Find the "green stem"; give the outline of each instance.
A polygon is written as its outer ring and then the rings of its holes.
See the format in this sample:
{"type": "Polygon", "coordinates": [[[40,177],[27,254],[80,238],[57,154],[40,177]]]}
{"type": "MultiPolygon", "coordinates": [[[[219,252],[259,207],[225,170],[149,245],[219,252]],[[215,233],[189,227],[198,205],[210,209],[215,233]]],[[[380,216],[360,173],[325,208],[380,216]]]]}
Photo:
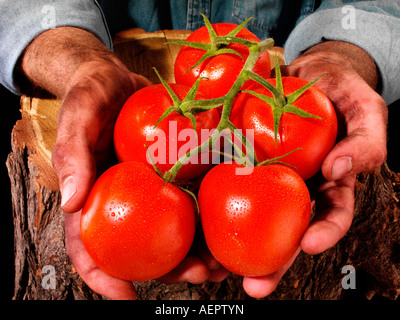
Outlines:
{"type": "Polygon", "coordinates": [[[257,165],[258,161],[258,160],[254,150],[254,148],[247,139],[245,135],[244,135],[229,121],[227,125],[227,128],[232,132],[239,138],[242,143],[242,144],[246,149],[246,153],[245,157],[247,162],[251,162],[257,165]]]}
{"type": "MultiPolygon", "coordinates": [[[[223,106],[221,117],[220,121],[216,129],[212,134],[209,139],[194,149],[193,149],[188,152],[177,161],[169,171],[165,173],[163,178],[167,181],[173,181],[181,167],[192,157],[198,154],[203,150],[213,147],[221,133],[225,129],[229,129],[235,134],[240,134],[238,132],[230,121],[230,115],[232,110],[233,102],[237,94],[247,80],[249,80],[249,74],[253,69],[260,54],[264,51],[271,48],[274,44],[273,39],[267,39],[259,43],[253,43],[249,48],[249,54],[240,73],[231,88],[225,96],[221,97],[223,106]]],[[[246,148],[253,147],[249,145],[246,139],[243,135],[239,135],[246,148]]],[[[257,163],[255,154],[253,149],[252,155],[254,155],[254,161],[257,163]]],[[[205,104],[208,102],[201,102],[205,104]]]]}

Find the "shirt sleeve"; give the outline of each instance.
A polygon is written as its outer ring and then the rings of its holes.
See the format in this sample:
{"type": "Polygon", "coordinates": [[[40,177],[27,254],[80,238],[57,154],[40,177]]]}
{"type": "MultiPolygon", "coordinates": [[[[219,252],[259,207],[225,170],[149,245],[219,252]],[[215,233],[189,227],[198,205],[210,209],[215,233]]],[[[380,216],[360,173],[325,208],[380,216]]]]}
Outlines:
{"type": "Polygon", "coordinates": [[[49,29],[62,26],[71,26],[84,29],[94,34],[108,47],[112,50],[112,40],[110,35],[102,12],[97,2],[90,0],[55,0],[51,1],[35,0],[0,0],[0,10],[1,14],[0,25],[0,83],[14,93],[19,94],[19,87],[14,76],[14,71],[19,58],[25,49],[33,39],[41,33],[49,29]]]}
{"type": "Polygon", "coordinates": [[[319,9],[301,21],[291,33],[285,45],[285,62],[289,64],[306,50],[311,47],[325,40],[339,40],[355,44],[365,50],[375,61],[380,73],[382,81],[382,97],[388,105],[400,98],[400,6],[394,1],[383,0],[379,1],[367,1],[355,2],[344,6],[342,1],[324,1],[319,9]],[[342,3],[341,7],[337,3],[342,3]]]}

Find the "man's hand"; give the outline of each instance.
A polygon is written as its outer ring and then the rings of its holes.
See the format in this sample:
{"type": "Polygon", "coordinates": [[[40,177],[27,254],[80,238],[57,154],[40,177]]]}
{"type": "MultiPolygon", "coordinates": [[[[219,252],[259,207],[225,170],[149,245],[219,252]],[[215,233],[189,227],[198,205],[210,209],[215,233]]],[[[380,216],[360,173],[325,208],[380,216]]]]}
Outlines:
{"type": "Polygon", "coordinates": [[[96,166],[109,155],[112,150],[112,137],[114,124],[120,109],[129,96],[135,91],[151,83],[142,76],[130,72],[121,61],[92,34],[84,30],[70,27],[62,27],[45,31],[33,40],[26,50],[22,59],[21,68],[25,76],[31,83],[52,93],[62,101],[58,117],[56,144],[52,156],[52,161],[59,178],[62,197],[62,208],[67,212],[74,212],[81,209],[96,176],[96,166]]]}
{"type": "Polygon", "coordinates": [[[310,81],[324,73],[328,73],[315,84],[329,97],[335,107],[339,123],[339,133],[338,142],[325,159],[321,169],[323,177],[312,178],[311,194],[316,210],[316,215],[302,238],[299,250],[285,266],[275,273],[265,277],[253,278],[248,277],[244,279],[244,288],[249,295],[257,298],[264,297],[273,292],[284,274],[293,262],[301,249],[305,252],[311,254],[318,254],[332,247],[343,237],[350,227],[352,221],[354,209],[354,186],[357,173],[371,170],[380,166],[386,158],[387,107],[384,101],[375,90],[378,82],[378,73],[374,62],[368,54],[357,46],[347,43],[336,41],[328,41],[312,48],[283,69],[282,73],[288,76],[295,76],[310,81]]]}
{"type": "Polygon", "coordinates": [[[61,206],[65,212],[74,212],[82,208],[96,176],[97,166],[105,165],[113,153],[112,142],[114,125],[120,109],[133,92],[150,83],[147,79],[135,74],[112,62],[104,61],[90,61],[82,64],[74,73],[62,102],[58,117],[57,134],[56,142],[52,155],[52,163],[59,177],[62,200],[61,206]]]}
{"type": "MultiPolygon", "coordinates": [[[[80,236],[80,218],[81,210],[97,175],[109,165],[109,158],[113,151],[112,141],[114,124],[121,108],[132,93],[151,83],[145,78],[128,70],[123,63],[92,34],[84,30],[68,27],[62,27],[46,31],[40,35],[28,46],[23,57],[21,66],[25,77],[33,84],[45,89],[59,98],[62,102],[59,112],[56,143],[52,155],[52,163],[58,175],[62,198],[61,206],[65,213],[65,237],[68,254],[76,270],[89,287],[98,293],[112,299],[134,299],[137,295],[131,282],[114,278],[101,271],[94,263],[84,248],[80,236]]],[[[227,274],[206,250],[197,250],[194,256],[189,256],[172,272],[160,280],[167,282],[185,281],[200,283],[208,279],[223,279],[227,274]]]]}

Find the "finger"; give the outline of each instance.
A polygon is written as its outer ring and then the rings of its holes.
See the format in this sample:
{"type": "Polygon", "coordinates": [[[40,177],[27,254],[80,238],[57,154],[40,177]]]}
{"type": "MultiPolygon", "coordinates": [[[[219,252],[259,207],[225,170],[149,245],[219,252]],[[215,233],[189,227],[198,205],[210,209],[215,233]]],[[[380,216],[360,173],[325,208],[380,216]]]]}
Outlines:
{"type": "Polygon", "coordinates": [[[65,238],[67,251],[73,265],[80,276],[87,285],[94,291],[99,294],[114,300],[131,300],[136,298],[136,292],[132,282],[114,278],[100,270],[94,263],[86,251],[80,237],[80,211],[72,214],[65,214],[65,238]]]}
{"type": "Polygon", "coordinates": [[[310,254],[318,254],[334,246],[345,234],[349,229],[352,223],[354,208],[354,193],[355,175],[336,181],[328,181],[323,184],[320,189],[315,200],[316,210],[316,214],[314,220],[304,234],[300,245],[303,251],[310,254]]]}
{"type": "Polygon", "coordinates": [[[173,270],[166,275],[162,276],[158,280],[165,283],[169,283],[188,282],[195,284],[199,284],[205,282],[209,278],[210,272],[206,264],[200,259],[196,257],[192,256],[188,256],[173,270]]]}
{"type": "Polygon", "coordinates": [[[203,238],[197,237],[188,255],[180,265],[172,271],[159,279],[161,281],[165,283],[188,282],[198,284],[205,281],[220,282],[228,276],[229,272],[223,267],[220,264],[211,254],[206,245],[203,238]]]}
{"type": "Polygon", "coordinates": [[[283,276],[293,263],[296,258],[300,252],[300,246],[295,253],[289,261],[280,269],[272,274],[260,277],[244,277],[243,282],[243,287],[248,295],[254,298],[263,298],[271,294],[276,288],[280,281],[283,276]]]}
{"type": "Polygon", "coordinates": [[[327,156],[322,165],[322,172],[325,178],[329,180],[336,180],[348,176],[362,172],[372,170],[380,166],[386,158],[387,152],[386,148],[387,142],[387,122],[388,112],[387,107],[382,97],[378,94],[364,81],[356,74],[347,70],[338,75],[334,72],[321,81],[318,85],[328,96],[335,107],[339,123],[342,130],[339,134],[339,139],[343,137],[331,151],[327,156]]]}
{"type": "Polygon", "coordinates": [[[361,129],[352,133],[337,144],[332,150],[324,161],[321,169],[326,179],[331,180],[336,180],[341,179],[346,176],[372,170],[382,165],[386,158],[387,153],[386,148],[381,139],[373,136],[365,130],[361,129]]]}
{"type": "Polygon", "coordinates": [[[387,107],[380,97],[375,96],[374,100],[366,100],[362,98],[356,101],[351,102],[346,102],[337,106],[343,115],[347,130],[347,136],[336,145],[327,156],[322,165],[322,172],[325,178],[329,180],[334,180],[341,179],[346,176],[372,170],[382,165],[386,158],[387,154],[387,138],[386,134],[387,122],[387,107]]]}
{"type": "Polygon", "coordinates": [[[108,159],[113,154],[112,145],[113,129],[115,121],[120,109],[126,100],[133,92],[152,83],[144,77],[131,73],[122,65],[118,66],[112,63],[92,62],[81,66],[74,76],[67,94],[64,98],[60,109],[57,127],[57,137],[52,156],[52,162],[59,178],[62,197],[62,207],[65,212],[74,212],[81,209],[96,176],[96,166],[108,159]]]}
{"type": "Polygon", "coordinates": [[[208,280],[212,282],[221,282],[229,275],[229,271],[224,268],[212,255],[204,241],[200,241],[202,242],[197,243],[193,246],[192,253],[199,258],[205,263],[209,270],[209,275],[208,280]]]}
{"type": "Polygon", "coordinates": [[[96,171],[96,162],[94,156],[94,148],[96,137],[99,133],[90,116],[90,109],[82,105],[82,99],[78,98],[79,94],[70,94],[64,100],[61,107],[59,117],[56,142],[52,154],[52,163],[58,175],[60,183],[60,189],[62,198],[61,202],[61,206],[65,212],[75,212],[81,209],[91,187],[95,179],[96,171]],[[90,127],[92,132],[88,133],[90,127]]]}
{"type": "Polygon", "coordinates": [[[142,88],[153,85],[153,84],[150,80],[143,76],[138,74],[133,73],[129,73],[129,77],[130,77],[134,87],[133,91],[129,93],[131,94],[136,91],[141,89],[142,88]]]}
{"type": "Polygon", "coordinates": [[[386,132],[388,112],[386,104],[380,95],[376,92],[353,70],[336,63],[327,63],[309,60],[308,57],[302,57],[297,64],[286,67],[283,72],[311,81],[321,74],[326,73],[315,85],[321,89],[330,99],[334,105],[342,132],[343,138],[331,151],[327,156],[321,168],[325,178],[329,180],[341,179],[346,176],[374,169],[380,166],[386,158],[387,152],[386,148],[387,142],[386,132]]]}

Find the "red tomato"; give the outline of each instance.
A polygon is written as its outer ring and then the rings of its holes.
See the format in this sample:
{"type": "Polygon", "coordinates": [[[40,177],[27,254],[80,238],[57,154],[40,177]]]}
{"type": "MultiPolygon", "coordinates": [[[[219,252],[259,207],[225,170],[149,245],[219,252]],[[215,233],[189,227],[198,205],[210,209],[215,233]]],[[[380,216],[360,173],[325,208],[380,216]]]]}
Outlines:
{"type": "MultiPolygon", "coordinates": [[[[246,46],[232,43],[226,47],[232,49],[243,57],[243,61],[239,56],[232,54],[222,54],[209,58],[193,69],[187,72],[186,71],[196,64],[204,54],[204,50],[199,49],[186,46],[182,46],[177,56],[174,67],[175,82],[189,86],[192,86],[199,77],[206,77],[200,83],[199,90],[206,94],[210,98],[216,98],[225,95],[230,89],[237,78],[249,54],[249,50],[246,46]]],[[[253,71],[261,76],[269,79],[271,70],[269,53],[265,50],[258,59],[253,71]]],[[[198,29],[188,36],[187,41],[202,43],[210,43],[210,37],[206,26],[198,29]]],[[[225,23],[217,23],[212,25],[218,36],[224,36],[237,27],[237,24],[225,23]]],[[[242,29],[236,36],[240,38],[260,43],[260,39],[247,29],[242,29]]]]}
{"type": "Polygon", "coordinates": [[[311,208],[310,198],[307,187],[299,175],[290,167],[278,164],[255,167],[251,174],[240,175],[236,174],[237,164],[223,163],[211,169],[205,177],[201,184],[198,197],[202,225],[206,242],[213,256],[228,270],[236,274],[244,276],[263,276],[274,272],[281,268],[293,255],[297,249],[301,238],[309,223],[311,208]]]}
{"type": "MultiPolygon", "coordinates": [[[[145,144],[148,147],[155,163],[160,171],[165,174],[178,160],[182,156],[209,138],[207,132],[211,133],[218,125],[220,119],[219,112],[215,109],[195,114],[197,137],[190,119],[175,111],[165,118],[154,127],[163,114],[174,103],[162,83],[144,88],[134,93],[126,102],[120,112],[115,125],[114,134],[114,145],[117,157],[120,162],[127,161],[137,161],[151,164],[145,144]]],[[[190,180],[200,175],[211,167],[212,161],[210,154],[204,153],[190,159],[178,172],[177,180],[190,180]]],[[[180,99],[184,99],[190,88],[182,85],[170,84],[172,89],[180,99]]],[[[205,99],[204,95],[198,92],[195,99],[205,99]]]]}
{"type": "Polygon", "coordinates": [[[141,281],[153,279],[164,275],[176,267],[184,259],[190,248],[195,234],[195,219],[193,201],[189,195],[168,182],[164,187],[164,181],[154,171],[143,163],[133,162],[126,162],[113,166],[101,175],[94,185],[83,208],[81,219],[81,235],[82,241],[87,251],[97,266],[105,272],[114,277],[132,281],[141,281]]]}
{"type": "MultiPolygon", "coordinates": [[[[306,180],[320,170],[323,160],[335,144],[337,133],[337,120],[334,108],[330,100],[319,88],[314,85],[310,88],[293,103],[296,107],[323,119],[313,118],[306,118],[290,113],[283,113],[280,121],[277,138],[277,146],[275,146],[274,125],[272,108],[262,100],[248,93],[240,93],[233,106],[231,117],[231,121],[238,129],[254,129],[254,149],[259,161],[273,158],[284,155],[297,148],[301,148],[281,160],[286,163],[295,166],[302,178],[306,180]]],[[[282,77],[284,92],[286,96],[307,84],[305,80],[293,77],[282,77]]],[[[245,89],[271,97],[271,92],[259,84],[253,84],[245,89]]],[[[275,79],[269,79],[268,82],[275,84],[275,79]]]]}

